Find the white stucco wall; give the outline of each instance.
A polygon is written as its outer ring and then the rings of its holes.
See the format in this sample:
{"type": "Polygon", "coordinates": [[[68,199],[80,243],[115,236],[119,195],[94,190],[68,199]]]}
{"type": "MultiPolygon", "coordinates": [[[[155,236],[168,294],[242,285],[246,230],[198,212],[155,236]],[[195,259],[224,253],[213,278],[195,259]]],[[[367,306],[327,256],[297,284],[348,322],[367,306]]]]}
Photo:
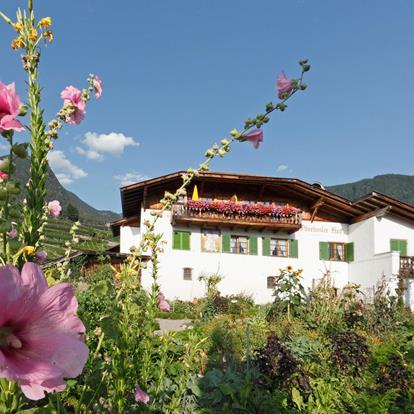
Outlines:
{"type": "Polygon", "coordinates": [[[349,282],[361,285],[364,292],[372,297],[373,290],[384,276],[385,280],[389,283],[391,291],[394,291],[397,286],[396,278],[399,271],[399,252],[387,252],[374,255],[369,258],[349,263],[349,282]]]}
{"type": "Polygon", "coordinates": [[[384,217],[379,219],[375,219],[375,253],[390,252],[390,239],[396,239],[407,240],[407,256],[414,256],[414,226],[408,223],[389,217],[384,217]]]}
{"type": "Polygon", "coordinates": [[[120,228],[120,252],[123,253],[129,253],[132,246],[138,246],[140,242],[140,227],[122,226],[120,228]]]}
{"type": "MultiPolygon", "coordinates": [[[[303,221],[301,230],[292,234],[257,232],[235,229],[230,233],[240,235],[256,235],[258,239],[258,255],[246,255],[226,253],[209,253],[201,251],[201,236],[200,227],[174,227],[178,230],[191,231],[190,251],[176,250],[172,248],[173,229],[170,220],[170,213],[166,212],[157,222],[156,233],[162,233],[165,241],[164,252],[160,254],[159,280],[162,290],[168,299],[180,298],[186,300],[191,300],[204,294],[204,285],[197,280],[200,275],[218,273],[224,277],[218,289],[225,295],[244,293],[252,295],[257,303],[264,303],[272,301],[272,290],[267,288],[267,277],[277,275],[279,269],[291,265],[295,269],[303,269],[303,285],[310,289],[314,280],[316,281],[329,271],[336,287],[341,288],[348,282],[360,284],[367,293],[372,294],[373,288],[383,275],[392,283],[392,288],[396,287],[395,278],[399,270],[399,252],[390,252],[390,238],[408,240],[408,255],[414,255],[414,226],[386,217],[380,219],[372,218],[352,225],[329,222],[315,222],[303,221]],[[262,242],[264,237],[298,239],[298,259],[263,256],[262,242]],[[319,244],[321,242],[354,242],[354,262],[319,261],[319,244]],[[188,281],[183,279],[183,268],[192,268],[192,280],[188,281]]],[[[121,252],[128,253],[131,246],[137,246],[141,240],[140,228],[125,226],[121,228],[121,252]]],[[[145,288],[149,288],[152,283],[151,273],[149,269],[142,272],[142,283],[145,288]]],[[[152,218],[150,210],[141,211],[141,229],[144,221],[152,218]]],[[[407,293],[406,303],[412,302],[414,308],[414,294],[407,293]]]]}
{"type": "MultiPolygon", "coordinates": [[[[227,253],[210,253],[201,251],[201,233],[199,227],[174,227],[178,230],[191,231],[190,251],[172,250],[172,239],[173,229],[170,223],[170,213],[168,212],[157,221],[156,232],[163,234],[165,242],[164,253],[160,254],[159,277],[159,282],[164,293],[168,299],[178,298],[189,300],[204,295],[204,285],[196,279],[202,274],[218,273],[224,277],[218,289],[225,295],[245,293],[253,296],[256,302],[261,303],[272,301],[272,289],[267,289],[267,277],[278,275],[278,269],[291,265],[295,269],[303,269],[303,284],[308,288],[312,287],[313,279],[318,280],[329,270],[337,287],[342,287],[348,282],[348,262],[319,261],[319,241],[348,242],[348,225],[339,223],[315,222],[304,221],[301,230],[291,235],[280,233],[262,233],[235,229],[231,233],[239,235],[256,235],[258,239],[258,255],[247,255],[227,253]],[[289,238],[298,240],[299,259],[263,256],[262,237],[289,238]],[[183,280],[183,269],[187,267],[192,268],[193,277],[191,281],[183,280]]],[[[121,228],[121,252],[128,252],[130,247],[139,243],[139,229],[125,227],[121,228]]],[[[142,273],[142,283],[145,288],[149,288],[152,283],[150,268],[142,273]]],[[[150,210],[141,213],[141,221],[151,218],[150,210]]]]}

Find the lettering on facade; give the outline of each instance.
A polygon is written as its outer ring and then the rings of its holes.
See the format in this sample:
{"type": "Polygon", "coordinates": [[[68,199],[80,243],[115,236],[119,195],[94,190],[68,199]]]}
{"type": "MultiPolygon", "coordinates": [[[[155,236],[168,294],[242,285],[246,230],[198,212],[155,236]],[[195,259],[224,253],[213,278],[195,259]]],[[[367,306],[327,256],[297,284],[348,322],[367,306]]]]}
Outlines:
{"type": "Polygon", "coordinates": [[[334,227],[314,226],[316,227],[312,226],[302,225],[302,230],[306,232],[319,233],[327,234],[344,235],[345,233],[343,229],[341,228],[334,227]]]}

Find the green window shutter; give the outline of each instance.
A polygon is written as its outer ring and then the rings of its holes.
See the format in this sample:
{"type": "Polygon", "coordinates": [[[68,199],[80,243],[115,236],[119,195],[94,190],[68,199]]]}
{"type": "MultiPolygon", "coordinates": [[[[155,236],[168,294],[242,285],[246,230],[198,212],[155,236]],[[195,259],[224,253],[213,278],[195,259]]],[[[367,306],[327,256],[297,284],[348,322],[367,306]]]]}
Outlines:
{"type": "Polygon", "coordinates": [[[390,250],[393,251],[399,251],[399,240],[394,239],[390,239],[390,250]]]}
{"type": "Polygon", "coordinates": [[[230,234],[226,233],[223,233],[222,236],[222,252],[227,253],[231,252],[230,251],[230,234]]]}
{"type": "Polygon", "coordinates": [[[407,256],[407,242],[406,240],[390,239],[390,247],[391,251],[396,251],[400,252],[400,255],[403,256],[407,256]]]}
{"type": "Polygon", "coordinates": [[[189,232],[182,232],[181,235],[182,246],[182,250],[190,250],[190,237],[191,233],[189,232]]]}
{"type": "Polygon", "coordinates": [[[320,260],[329,260],[329,243],[327,242],[320,242],[319,245],[320,260]]]}
{"type": "Polygon", "coordinates": [[[403,256],[407,256],[407,240],[400,240],[400,255],[403,256]]]}
{"type": "Polygon", "coordinates": [[[267,237],[263,238],[262,239],[262,243],[263,253],[262,251],[263,256],[270,256],[270,243],[271,239],[267,237]]]}
{"type": "Polygon", "coordinates": [[[252,255],[257,255],[258,253],[258,240],[257,236],[250,236],[249,239],[249,254],[252,255]]]}
{"type": "Polygon", "coordinates": [[[177,231],[173,231],[173,249],[181,249],[181,232],[177,231]]]}
{"type": "Polygon", "coordinates": [[[293,240],[289,240],[289,257],[292,258],[298,258],[298,240],[291,239],[293,240]]]}
{"type": "Polygon", "coordinates": [[[354,244],[352,241],[351,243],[347,243],[345,247],[346,249],[346,259],[349,263],[350,262],[354,261],[354,244]]]}

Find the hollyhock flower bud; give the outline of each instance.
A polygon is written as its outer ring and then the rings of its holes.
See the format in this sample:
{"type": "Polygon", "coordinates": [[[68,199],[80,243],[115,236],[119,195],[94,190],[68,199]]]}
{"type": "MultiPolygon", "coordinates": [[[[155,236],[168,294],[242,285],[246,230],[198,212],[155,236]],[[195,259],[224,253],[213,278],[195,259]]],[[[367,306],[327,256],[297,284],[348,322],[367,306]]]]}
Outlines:
{"type": "Polygon", "coordinates": [[[292,88],[291,81],[285,74],[284,72],[283,72],[279,74],[277,81],[277,87],[278,95],[279,99],[283,99],[283,95],[284,97],[287,93],[287,97],[292,92],[292,88]]]}
{"type": "Polygon", "coordinates": [[[33,263],[25,263],[21,272],[15,267],[10,264],[0,267],[0,377],[17,382],[25,396],[32,400],[39,400],[45,397],[45,393],[50,393],[64,390],[66,386],[63,378],[74,378],[80,375],[88,357],[88,349],[84,343],[85,328],[82,322],[76,315],[78,305],[71,285],[67,283],[59,283],[49,289],[45,278],[39,266],[33,263]]]}
{"type": "Polygon", "coordinates": [[[136,385],[135,392],[135,401],[145,403],[143,404],[148,404],[148,403],[150,400],[150,398],[148,394],[139,387],[139,385],[136,385]]]}
{"type": "Polygon", "coordinates": [[[230,135],[234,138],[236,138],[240,137],[240,134],[238,130],[236,129],[234,129],[230,131],[230,135]]]}
{"type": "Polygon", "coordinates": [[[28,106],[22,104],[19,109],[19,114],[17,115],[21,116],[25,116],[27,114],[28,110],[28,106]]]}
{"type": "Polygon", "coordinates": [[[61,212],[62,208],[59,201],[58,200],[54,200],[48,203],[48,210],[51,217],[55,218],[59,216],[61,212]]]}
{"type": "Polygon", "coordinates": [[[24,129],[23,125],[15,118],[19,115],[21,104],[20,98],[15,89],[15,84],[13,83],[6,85],[0,81],[0,133],[5,130],[23,131],[24,129]]]}
{"type": "Polygon", "coordinates": [[[47,252],[43,251],[39,251],[35,253],[35,257],[38,261],[43,262],[45,259],[46,261],[47,256],[47,252]]]}
{"type": "Polygon", "coordinates": [[[255,149],[258,149],[260,145],[261,142],[263,142],[263,131],[260,129],[256,129],[247,134],[248,135],[244,135],[245,140],[246,140],[252,143],[255,149]]]}
{"type": "Polygon", "coordinates": [[[2,171],[0,171],[0,179],[4,181],[6,181],[8,179],[8,175],[2,171]]]}
{"type": "Polygon", "coordinates": [[[97,75],[95,75],[93,79],[93,85],[95,93],[95,97],[97,98],[101,97],[103,88],[102,87],[103,83],[99,76],[97,75]]]}
{"type": "Polygon", "coordinates": [[[12,228],[7,232],[7,236],[11,239],[13,239],[17,237],[17,231],[15,227],[13,225],[12,228]]]}

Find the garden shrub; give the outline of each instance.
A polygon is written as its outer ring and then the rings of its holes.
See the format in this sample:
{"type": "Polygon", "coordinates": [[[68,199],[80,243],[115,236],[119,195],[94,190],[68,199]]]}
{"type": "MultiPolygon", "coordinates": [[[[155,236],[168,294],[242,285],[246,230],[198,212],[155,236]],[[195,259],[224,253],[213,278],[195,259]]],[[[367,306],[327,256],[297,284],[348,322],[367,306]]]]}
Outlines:
{"type": "Polygon", "coordinates": [[[330,339],[332,344],[332,362],[340,369],[354,375],[360,374],[363,369],[368,365],[371,356],[371,352],[365,338],[353,331],[345,331],[343,332],[339,332],[331,335],[330,339]]]}
{"type": "Polygon", "coordinates": [[[261,349],[256,351],[256,359],[255,361],[261,373],[268,377],[272,387],[275,385],[282,388],[296,386],[305,391],[310,391],[309,374],[304,370],[300,361],[294,357],[292,353],[286,345],[282,343],[279,337],[272,333],[268,336],[266,345],[261,349]]]}

